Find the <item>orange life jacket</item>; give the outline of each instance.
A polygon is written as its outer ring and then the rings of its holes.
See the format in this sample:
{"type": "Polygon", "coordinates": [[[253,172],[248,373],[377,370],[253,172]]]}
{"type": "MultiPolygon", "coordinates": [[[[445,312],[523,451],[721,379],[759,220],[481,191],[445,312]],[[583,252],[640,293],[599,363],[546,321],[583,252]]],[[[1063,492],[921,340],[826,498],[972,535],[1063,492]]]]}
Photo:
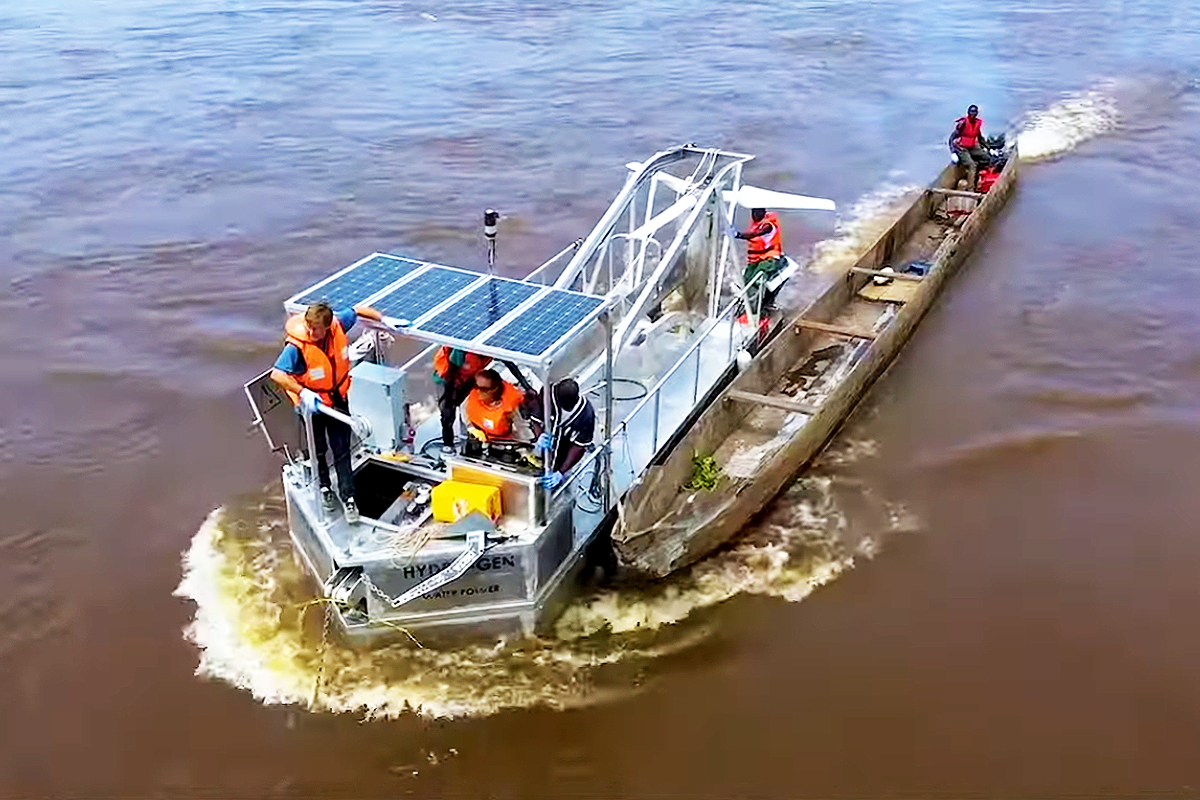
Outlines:
{"type": "Polygon", "coordinates": [[[499,402],[494,407],[485,404],[478,388],[472,389],[464,404],[464,414],[471,425],[481,430],[490,438],[502,438],[510,436],[512,432],[512,416],[520,407],[524,399],[523,393],[505,380],[499,402]]]}
{"type": "MultiPolygon", "coordinates": [[[[344,399],[348,398],[351,380],[347,336],[336,316],[332,320],[324,343],[318,343],[311,338],[303,314],[290,316],[285,325],[286,341],[298,348],[305,364],[306,371],[301,375],[294,376],[302,386],[320,395],[322,402],[332,407],[334,390],[344,399]],[[322,344],[328,345],[329,352],[322,348],[322,344]]],[[[287,391],[294,404],[299,405],[299,395],[287,391]]]]}
{"type": "Polygon", "coordinates": [[[975,147],[979,139],[983,122],[982,118],[977,116],[973,123],[968,116],[960,117],[956,122],[956,131],[958,131],[957,141],[960,146],[967,149],[975,147]]]}
{"type": "MultiPolygon", "coordinates": [[[[457,368],[455,378],[456,384],[462,385],[473,379],[475,374],[484,368],[490,363],[491,359],[469,352],[465,352],[463,365],[457,368]]],[[[441,346],[435,354],[433,363],[435,376],[444,384],[453,366],[450,361],[450,357],[452,350],[449,346],[441,346]]]]}
{"type": "Polygon", "coordinates": [[[761,235],[753,235],[748,239],[747,258],[749,263],[753,264],[767,259],[778,258],[782,256],[782,242],[781,231],[777,215],[773,212],[766,212],[762,220],[755,223],[751,229],[752,233],[764,227],[768,222],[772,227],[769,233],[761,235]]]}

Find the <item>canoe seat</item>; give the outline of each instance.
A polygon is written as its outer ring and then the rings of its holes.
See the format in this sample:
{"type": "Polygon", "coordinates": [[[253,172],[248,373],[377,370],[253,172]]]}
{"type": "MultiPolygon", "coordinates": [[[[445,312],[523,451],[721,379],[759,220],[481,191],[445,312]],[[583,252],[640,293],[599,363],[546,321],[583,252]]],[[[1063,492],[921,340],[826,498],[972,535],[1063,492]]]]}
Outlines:
{"type": "Polygon", "coordinates": [[[796,321],[797,334],[802,329],[809,329],[843,337],[869,340],[873,341],[877,336],[873,333],[857,330],[842,326],[819,322],[802,318],[796,321]]]}
{"type": "Polygon", "coordinates": [[[915,282],[895,282],[884,285],[878,285],[869,280],[864,287],[860,289],[857,296],[868,301],[887,303],[905,303],[911,300],[919,288],[915,282]]]}
{"type": "Polygon", "coordinates": [[[924,276],[913,273],[890,272],[860,267],[851,267],[849,272],[905,281],[920,282],[924,276]]]}
{"type": "Polygon", "coordinates": [[[741,402],[749,404],[763,405],[787,411],[814,415],[819,411],[818,407],[807,404],[785,397],[765,395],[730,389],[725,398],[734,402],[741,402]]]}

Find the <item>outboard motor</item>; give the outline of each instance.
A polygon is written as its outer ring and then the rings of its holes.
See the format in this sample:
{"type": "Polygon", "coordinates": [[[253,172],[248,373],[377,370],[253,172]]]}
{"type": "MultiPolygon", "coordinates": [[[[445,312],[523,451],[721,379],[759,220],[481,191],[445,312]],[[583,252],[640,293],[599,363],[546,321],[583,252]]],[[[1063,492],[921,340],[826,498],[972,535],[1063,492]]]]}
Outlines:
{"type": "Polygon", "coordinates": [[[993,168],[997,173],[1002,171],[1007,162],[1008,154],[1006,147],[1006,140],[1004,132],[990,137],[986,136],[982,137],[982,145],[989,158],[990,162],[989,166],[993,168]]]}

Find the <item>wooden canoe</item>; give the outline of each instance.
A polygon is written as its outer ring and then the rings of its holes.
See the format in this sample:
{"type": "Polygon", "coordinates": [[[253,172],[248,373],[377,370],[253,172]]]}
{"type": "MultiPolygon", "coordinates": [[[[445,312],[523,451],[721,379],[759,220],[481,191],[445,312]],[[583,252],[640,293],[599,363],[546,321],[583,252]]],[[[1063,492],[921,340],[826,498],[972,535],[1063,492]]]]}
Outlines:
{"type": "Polygon", "coordinates": [[[952,191],[960,171],[951,164],[855,264],[814,301],[787,322],[701,414],[669,453],[659,458],[628,491],[619,507],[611,538],[616,556],[625,571],[659,578],[704,557],[736,536],[821,450],[854,409],[872,383],[892,363],[938,295],[1004,205],[1016,183],[1019,159],[1014,147],[998,180],[966,217],[953,222],[945,215],[948,200],[964,193],[952,191]],[[692,479],[694,455],[712,456],[723,472],[714,488],[695,490],[682,488],[692,479]],[[875,280],[885,265],[902,273],[914,261],[929,265],[923,277],[907,273],[882,286],[875,280]]]}

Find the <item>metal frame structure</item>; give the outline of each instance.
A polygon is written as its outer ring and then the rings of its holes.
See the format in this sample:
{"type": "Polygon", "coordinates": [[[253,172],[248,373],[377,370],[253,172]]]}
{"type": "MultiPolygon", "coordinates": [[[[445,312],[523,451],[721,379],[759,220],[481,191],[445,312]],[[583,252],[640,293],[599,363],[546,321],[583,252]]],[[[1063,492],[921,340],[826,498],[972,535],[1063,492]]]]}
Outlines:
{"type": "MultiPolygon", "coordinates": [[[[560,598],[567,577],[581,565],[582,552],[628,485],[615,480],[614,451],[618,438],[625,442],[624,469],[640,473],[672,440],[672,435],[736,363],[735,354],[758,327],[737,271],[728,271],[731,223],[743,168],[750,155],[684,145],[659,152],[645,162],[627,165],[632,174],[588,237],[575,241],[520,281],[494,275],[496,212],[485,213],[489,271],[482,273],[376,251],[286,299],[288,313],[301,313],[328,286],[341,304],[384,306],[389,296],[415,286],[434,270],[462,274],[431,307],[417,301],[415,319],[402,319],[386,313],[382,325],[367,322],[368,335],[352,347],[358,359],[382,355],[380,336],[386,331],[430,345],[398,368],[405,376],[425,363],[436,346],[449,346],[531,369],[540,383],[544,410],[550,413],[552,380],[569,371],[583,386],[601,376],[603,411],[603,442],[580,462],[561,486],[533,502],[528,542],[514,544],[511,538],[467,534],[467,549],[453,552],[445,539],[430,539],[431,554],[412,556],[440,564],[441,582],[456,581],[491,547],[520,554],[526,591],[489,603],[452,607],[424,602],[440,582],[397,583],[397,562],[372,551],[356,551],[349,523],[325,516],[314,463],[289,452],[284,477],[292,536],[309,568],[338,607],[339,618],[349,632],[353,627],[339,608],[354,596],[377,608],[382,626],[478,624],[517,619],[526,632],[560,598]],[[652,385],[640,399],[618,400],[613,390],[620,361],[652,308],[685,281],[704,281],[703,307],[693,308],[702,321],[676,342],[683,347],[660,370],[644,376],[652,385]],[[485,319],[488,324],[470,339],[423,327],[489,284],[489,280],[528,286],[527,297],[485,319]],[[572,323],[532,352],[487,343],[559,293],[585,299],[593,306],[570,318],[572,323]],[[374,259],[395,259],[405,264],[403,275],[381,287],[364,274],[370,293],[348,300],[347,284],[336,282],[374,259]],[[587,474],[600,492],[598,517],[581,523],[576,499],[587,474]],[[748,334],[734,323],[739,302],[752,313],[748,334]],[[544,547],[561,548],[563,524],[568,525],[566,550],[547,563],[544,547]],[[694,167],[686,179],[665,168],[690,160],[694,167]],[[412,597],[421,596],[420,610],[400,613],[399,608],[412,597]],[[398,590],[391,595],[373,581],[391,579],[398,590]],[[637,446],[637,458],[628,454],[631,441],[637,446]]],[[[447,460],[440,469],[410,464],[391,468],[430,480],[453,476],[456,462],[447,460]]],[[[364,420],[322,406],[319,410],[366,437],[371,433],[364,420]]],[[[404,536],[406,529],[366,517],[358,527],[404,536]]],[[[309,455],[316,452],[312,413],[302,413],[304,439],[309,455]]],[[[270,444],[275,446],[251,388],[262,376],[247,384],[247,395],[270,444]]],[[[358,466],[381,456],[358,451],[358,466]]],[[[465,468],[488,470],[476,463],[465,468]]]]}

